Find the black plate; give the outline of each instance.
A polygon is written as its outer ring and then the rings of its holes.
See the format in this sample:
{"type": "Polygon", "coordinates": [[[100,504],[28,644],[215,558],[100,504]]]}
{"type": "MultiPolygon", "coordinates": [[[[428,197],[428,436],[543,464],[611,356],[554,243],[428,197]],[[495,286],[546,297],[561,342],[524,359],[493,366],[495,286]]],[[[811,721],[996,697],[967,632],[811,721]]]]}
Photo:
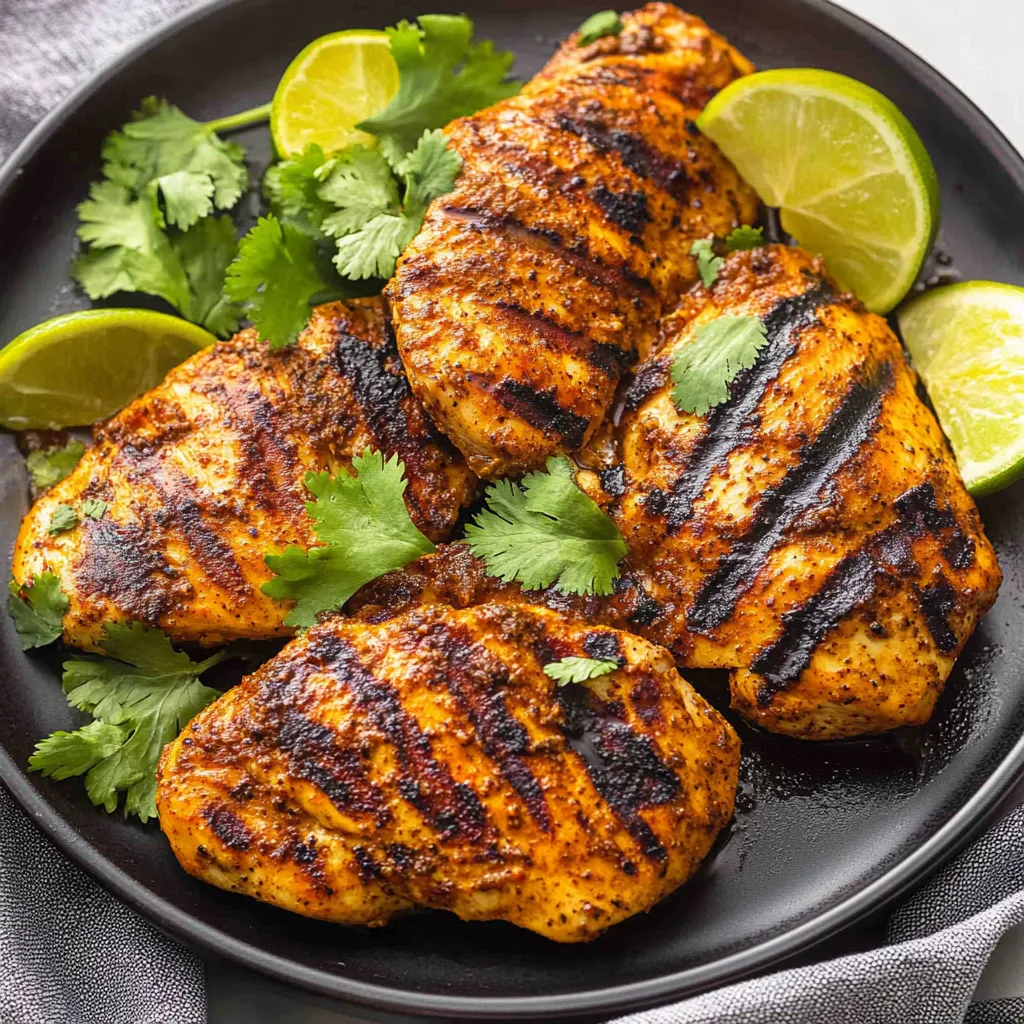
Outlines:
{"type": "MultiPolygon", "coordinates": [[[[7,616],[0,616],[0,655],[6,674],[0,697],[0,775],[19,801],[61,847],[111,889],[165,928],[193,943],[309,989],[384,1008],[454,1016],[528,1017],[636,1008],[734,980],[811,944],[903,892],[967,838],[1024,765],[1024,560],[1019,549],[1024,490],[1021,485],[984,502],[982,512],[1007,577],[998,603],[969,644],[932,723],[919,731],[880,740],[811,747],[740,730],[745,743],[743,792],[735,824],[697,879],[651,911],[584,947],[559,947],[501,923],[463,924],[441,913],[419,916],[373,932],[308,921],[193,881],[178,868],[161,834],[91,807],[78,781],[55,783],[22,773],[35,739],[76,721],[64,702],[58,680],[59,652],[23,655],[7,616]]],[[[172,24],[87,85],[34,133],[0,175],[0,338],[7,339],[43,318],[84,305],[66,275],[74,244],[74,208],[98,170],[100,141],[146,93],[165,95],[202,120],[265,102],[289,59],[310,39],[327,31],[392,23],[440,5],[417,1],[237,0],[202,9],[172,24]]],[[[916,125],[935,161],[944,192],[942,240],[963,276],[1023,283],[1024,164],[990,122],[937,73],[889,38],[838,8],[813,0],[695,0],[690,4],[761,66],[818,65],[859,77],[889,95],[916,125]]],[[[517,51],[520,74],[533,74],[560,38],[594,9],[595,3],[512,0],[473,4],[458,0],[476,19],[479,32],[517,51]]],[[[24,472],[10,435],[0,438],[0,547],[7,558],[27,503],[24,472]]],[[[269,157],[265,130],[256,128],[239,137],[258,161],[269,157]]]]}

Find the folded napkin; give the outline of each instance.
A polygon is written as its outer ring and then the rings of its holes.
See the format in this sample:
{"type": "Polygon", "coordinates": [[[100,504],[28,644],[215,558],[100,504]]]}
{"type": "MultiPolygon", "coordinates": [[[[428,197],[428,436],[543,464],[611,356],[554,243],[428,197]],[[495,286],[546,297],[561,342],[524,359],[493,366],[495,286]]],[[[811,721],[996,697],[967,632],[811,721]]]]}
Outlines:
{"type": "MultiPolygon", "coordinates": [[[[745,982],[670,1006],[619,1019],[630,1024],[892,1024],[1020,1024],[1024,1019],[1024,998],[971,1004],[973,990],[1002,933],[1024,920],[1024,810],[1019,807],[894,914],[884,948],[745,982]]],[[[28,821],[6,793],[0,789],[0,1024],[201,1024],[207,1019],[202,967],[196,957],[139,918],[71,864],[28,821]]],[[[4,159],[31,127],[88,73],[163,20],[198,0],[0,0],[0,160],[4,159]]]]}

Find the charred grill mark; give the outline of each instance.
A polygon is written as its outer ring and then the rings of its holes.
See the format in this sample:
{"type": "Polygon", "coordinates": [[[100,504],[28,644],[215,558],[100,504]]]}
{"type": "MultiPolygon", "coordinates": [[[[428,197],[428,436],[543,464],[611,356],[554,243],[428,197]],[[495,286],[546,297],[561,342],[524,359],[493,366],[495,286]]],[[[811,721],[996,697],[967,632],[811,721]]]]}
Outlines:
{"type": "Polygon", "coordinates": [[[589,425],[588,420],[561,406],[556,400],[554,388],[539,392],[529,385],[509,377],[504,378],[496,384],[486,384],[468,373],[466,378],[491,393],[500,404],[529,424],[545,432],[559,436],[569,448],[574,450],[582,445],[589,425]]]}
{"type": "Polygon", "coordinates": [[[340,637],[321,633],[309,642],[308,653],[350,689],[366,716],[387,739],[394,751],[402,772],[396,786],[402,797],[419,811],[439,834],[441,840],[459,839],[476,843],[482,841],[489,830],[483,805],[470,787],[454,780],[447,766],[433,757],[430,740],[403,706],[399,694],[389,683],[375,677],[361,662],[355,649],[340,637]]]}
{"type": "Polygon", "coordinates": [[[648,399],[668,383],[670,371],[670,359],[659,358],[650,360],[646,362],[638,368],[626,391],[624,402],[624,409],[632,413],[641,407],[648,399]]]}
{"type": "Polygon", "coordinates": [[[343,813],[353,815],[371,815],[379,826],[385,824],[390,816],[378,790],[368,778],[365,765],[358,752],[338,745],[334,731],[326,726],[312,721],[293,708],[285,708],[275,739],[276,747],[287,757],[291,771],[297,776],[313,784],[325,794],[334,806],[343,813]]]}
{"type": "Polygon", "coordinates": [[[802,452],[802,457],[777,486],[763,495],[757,507],[753,525],[746,535],[738,539],[703,583],[686,617],[687,629],[708,635],[730,618],[740,597],[750,589],[772,552],[796,518],[814,505],[822,488],[848,464],[874,432],[885,396],[893,385],[892,366],[885,363],[875,368],[868,380],[854,382],[818,435],[802,452]]]}
{"type": "Polygon", "coordinates": [[[948,654],[954,652],[958,646],[958,640],[956,634],[950,626],[948,620],[948,615],[956,607],[956,592],[945,576],[939,572],[935,582],[924,586],[915,586],[915,591],[928,629],[939,651],[948,654]]]}
{"type": "Polygon", "coordinates": [[[841,560],[829,573],[823,585],[802,605],[782,615],[782,633],[774,643],[759,653],[750,669],[766,679],[757,692],[758,705],[767,707],[775,695],[794,684],[810,663],[814,652],[827,635],[860,604],[872,597],[880,569],[869,553],[860,551],[841,560]]]}
{"type": "Polygon", "coordinates": [[[175,601],[175,593],[184,590],[183,581],[176,581],[160,545],[161,541],[159,529],[154,525],[130,523],[121,525],[107,516],[99,520],[87,519],[83,521],[86,537],[80,562],[76,568],[76,586],[81,592],[106,597],[127,617],[154,625],[175,601]]]}
{"type": "Polygon", "coordinates": [[[226,848],[239,851],[248,851],[254,838],[240,817],[225,805],[205,807],[202,813],[205,820],[214,834],[226,848]]]}
{"type": "Polygon", "coordinates": [[[640,809],[672,802],[679,794],[680,784],[677,776],[659,757],[656,749],[648,737],[635,733],[621,717],[620,709],[602,701],[587,688],[574,683],[557,688],[556,696],[563,712],[562,730],[569,747],[582,761],[595,788],[626,828],[647,858],[663,862],[668,854],[657,836],[639,813],[640,809]]]}
{"type": "Polygon", "coordinates": [[[624,465],[620,464],[600,470],[598,474],[602,488],[610,497],[621,497],[625,492],[626,486],[624,465]]]}
{"type": "Polygon", "coordinates": [[[499,215],[477,208],[447,207],[440,211],[445,218],[462,222],[474,229],[501,232],[514,241],[524,242],[534,248],[550,253],[571,266],[592,283],[620,292],[624,285],[648,297],[654,294],[653,287],[647,279],[633,272],[625,265],[610,267],[589,254],[582,240],[569,247],[558,232],[524,224],[510,215],[499,215]]]}
{"type": "Polygon", "coordinates": [[[653,624],[664,612],[662,605],[648,594],[639,578],[634,573],[624,572],[612,583],[616,595],[629,591],[632,608],[627,618],[627,622],[636,627],[644,628],[653,624]]]}
{"type": "Polygon", "coordinates": [[[583,643],[583,648],[586,655],[593,659],[617,661],[621,665],[626,662],[621,653],[618,636],[615,632],[593,631],[586,634],[583,643]]]}
{"type": "Polygon", "coordinates": [[[952,568],[963,571],[969,568],[974,563],[976,555],[976,546],[974,538],[967,536],[958,529],[942,548],[942,554],[952,568]]]}
{"type": "MultiPolygon", "coordinates": [[[[585,117],[562,117],[558,122],[558,128],[577,136],[600,153],[616,153],[627,168],[640,178],[648,180],[680,201],[686,201],[689,188],[684,168],[681,164],[657,152],[639,135],[613,128],[593,116],[585,117]]],[[[608,111],[609,119],[615,118],[614,112],[608,111]]]]}
{"type": "Polygon", "coordinates": [[[500,300],[493,303],[490,308],[497,311],[497,319],[503,319],[515,326],[525,327],[531,332],[539,335],[555,348],[573,353],[617,381],[626,353],[615,346],[597,342],[577,332],[572,331],[562,326],[554,319],[541,311],[530,312],[512,301],[500,300]]]}
{"type": "Polygon", "coordinates": [[[452,628],[443,623],[436,623],[422,642],[427,649],[434,651],[445,660],[444,683],[473,726],[484,752],[496,763],[502,775],[520,797],[532,819],[541,830],[550,834],[553,828],[545,796],[529,765],[530,743],[528,730],[508,709],[502,689],[508,680],[504,665],[477,646],[468,630],[452,628]]]}
{"type": "Polygon", "coordinates": [[[975,555],[975,541],[963,532],[952,510],[939,508],[933,484],[928,480],[912,488],[896,499],[895,504],[906,527],[913,536],[936,535],[940,530],[951,529],[952,534],[942,547],[942,553],[952,568],[965,571],[973,563],[975,555]]]}
{"type": "Polygon", "coordinates": [[[661,688],[656,680],[648,675],[638,680],[632,688],[630,694],[630,698],[635,714],[646,727],[650,728],[660,724],[662,720],[661,707],[661,688]]]}
{"type": "Polygon", "coordinates": [[[604,212],[611,221],[634,236],[640,236],[651,219],[647,205],[647,196],[641,191],[625,192],[613,192],[601,184],[591,190],[590,196],[604,212]]]}
{"type": "MultiPolygon", "coordinates": [[[[729,400],[713,408],[707,416],[704,432],[686,458],[685,469],[668,493],[654,488],[646,498],[645,509],[652,515],[665,516],[670,531],[676,531],[692,517],[694,504],[706,488],[714,473],[723,468],[732,452],[753,440],[758,430],[757,410],[769,387],[778,376],[787,360],[796,352],[799,332],[817,323],[816,310],[832,300],[833,294],[827,283],[819,280],[814,287],[802,294],[781,300],[762,320],[765,326],[767,342],[753,367],[738,374],[731,385],[729,400]]],[[[637,405],[643,400],[645,383],[638,384],[637,405]]],[[[667,375],[667,367],[659,372],[667,375]]],[[[637,379],[643,378],[643,368],[637,379]]]]}

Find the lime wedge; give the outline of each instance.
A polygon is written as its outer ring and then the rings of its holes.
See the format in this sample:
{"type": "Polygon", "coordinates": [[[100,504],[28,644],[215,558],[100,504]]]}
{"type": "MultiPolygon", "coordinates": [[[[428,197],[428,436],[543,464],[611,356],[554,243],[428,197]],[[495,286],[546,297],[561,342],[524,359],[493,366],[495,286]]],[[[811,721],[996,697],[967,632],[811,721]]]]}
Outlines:
{"type": "Polygon", "coordinates": [[[978,497],[1006,486],[1024,473],[1024,288],[981,281],[951,285],[930,291],[909,303],[898,315],[898,322],[905,342],[924,381],[943,428],[951,444],[968,490],[978,497]]]}
{"type": "Polygon", "coordinates": [[[357,123],[383,110],[397,93],[399,76],[386,33],[377,31],[351,30],[326,35],[315,40],[299,53],[285,71],[273,98],[270,123],[272,136],[278,155],[284,157],[300,153],[310,143],[318,144],[326,154],[335,153],[352,143],[374,144],[374,136],[354,129],[357,123]]]}
{"type": "Polygon", "coordinates": [[[812,69],[780,69],[739,78],[714,97],[697,120],[701,130],[719,146],[767,205],[780,208],[782,227],[807,249],[823,254],[832,274],[875,312],[888,312],[908,292],[932,243],[939,212],[939,185],[928,154],[910,123],[887,97],[862,83],[835,73],[812,69]]]}
{"type": "Polygon", "coordinates": [[[116,412],[131,400],[159,383],[170,369],[200,349],[217,341],[212,335],[192,323],[170,315],[140,309],[93,309],[62,315],[31,328],[0,349],[0,425],[12,429],[50,429],[89,425],[116,412]]]}

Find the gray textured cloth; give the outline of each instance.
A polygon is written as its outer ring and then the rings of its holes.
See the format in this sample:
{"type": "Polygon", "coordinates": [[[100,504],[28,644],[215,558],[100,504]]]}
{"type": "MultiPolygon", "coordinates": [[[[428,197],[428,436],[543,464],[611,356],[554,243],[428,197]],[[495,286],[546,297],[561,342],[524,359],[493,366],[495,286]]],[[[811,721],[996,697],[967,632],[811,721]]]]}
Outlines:
{"type": "MultiPolygon", "coordinates": [[[[970,1005],[971,995],[995,945],[1006,930],[1024,920],[1024,809],[1017,809],[893,915],[886,948],[744,982],[679,1004],[621,1018],[631,1024],[888,1024],[1020,1024],[1024,1019],[1024,999],[970,1005]]],[[[202,971],[198,960],[109,896],[51,847],[0,789],[0,1024],[198,1024],[206,1019],[202,971]]],[[[0,159],[5,158],[29,129],[88,73],[160,21],[194,4],[195,0],[0,0],[0,159]]]]}

